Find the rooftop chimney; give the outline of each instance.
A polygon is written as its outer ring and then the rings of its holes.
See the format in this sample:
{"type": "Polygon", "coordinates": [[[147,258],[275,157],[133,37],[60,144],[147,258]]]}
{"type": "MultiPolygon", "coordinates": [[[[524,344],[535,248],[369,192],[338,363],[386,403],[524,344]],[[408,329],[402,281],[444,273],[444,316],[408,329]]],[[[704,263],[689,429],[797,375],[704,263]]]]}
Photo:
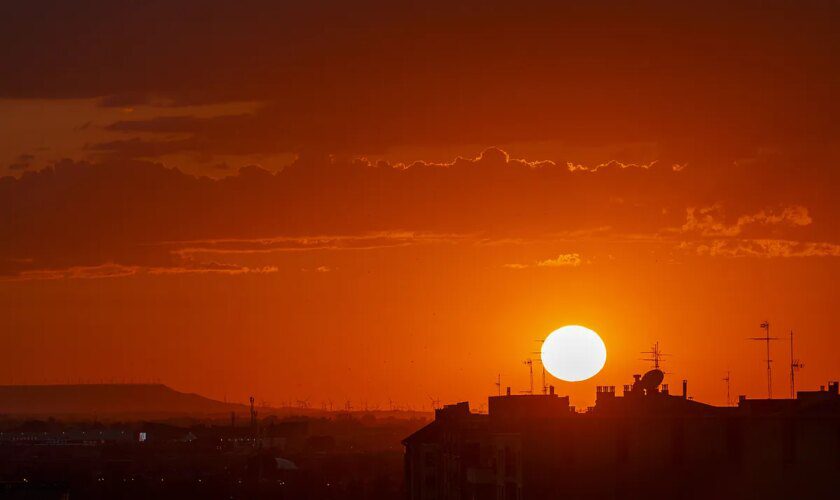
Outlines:
{"type": "Polygon", "coordinates": [[[549,388],[549,393],[550,395],[554,395],[555,393],[555,389],[553,385],[550,385],[549,388]]]}
{"type": "Polygon", "coordinates": [[[682,395],[683,399],[687,399],[687,380],[684,379],[682,382],[682,395]]]}
{"type": "Polygon", "coordinates": [[[509,385],[506,389],[506,395],[509,396],[511,395],[511,388],[509,385]]]}

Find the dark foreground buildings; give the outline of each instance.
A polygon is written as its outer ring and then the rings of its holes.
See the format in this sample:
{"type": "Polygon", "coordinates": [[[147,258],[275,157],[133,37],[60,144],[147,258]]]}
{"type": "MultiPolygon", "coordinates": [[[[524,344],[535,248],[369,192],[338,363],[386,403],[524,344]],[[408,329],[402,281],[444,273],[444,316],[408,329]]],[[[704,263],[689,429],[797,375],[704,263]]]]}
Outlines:
{"type": "Polygon", "coordinates": [[[468,403],[457,403],[436,411],[436,420],[404,440],[407,497],[412,500],[480,499],[511,500],[562,498],[686,498],[707,499],[730,498],[840,498],[840,396],[837,381],[818,391],[798,392],[796,399],[751,400],[740,397],[737,407],[718,407],[694,401],[685,396],[685,385],[680,395],[672,395],[662,382],[663,373],[655,369],[624,388],[623,395],[617,395],[613,386],[598,387],[596,405],[584,413],[575,412],[567,398],[551,394],[490,396],[488,414],[471,413],[468,403]]]}
{"type": "Polygon", "coordinates": [[[223,417],[177,418],[163,422],[82,421],[69,418],[42,420],[0,416],[0,500],[165,500],[169,499],[246,500],[381,500],[402,498],[403,451],[399,440],[428,421],[392,412],[375,414],[359,412],[329,414],[313,417],[271,415],[249,423],[223,417]]]}

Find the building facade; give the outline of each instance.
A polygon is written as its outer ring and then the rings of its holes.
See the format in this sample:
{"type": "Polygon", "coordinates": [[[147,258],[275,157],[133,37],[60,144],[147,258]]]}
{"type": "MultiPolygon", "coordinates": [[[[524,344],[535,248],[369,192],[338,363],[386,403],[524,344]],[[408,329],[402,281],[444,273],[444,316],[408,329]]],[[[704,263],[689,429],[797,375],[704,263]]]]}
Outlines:
{"type": "Polygon", "coordinates": [[[552,394],[490,396],[487,414],[472,413],[467,402],[450,405],[436,411],[435,420],[404,440],[406,489],[409,500],[439,500],[472,499],[513,500],[567,498],[840,498],[836,477],[840,477],[840,397],[836,381],[819,391],[799,392],[796,399],[774,400],[740,399],[737,407],[718,407],[691,400],[685,393],[672,396],[662,382],[663,374],[656,369],[626,386],[621,396],[610,386],[598,387],[595,406],[584,412],[574,412],[567,398],[552,394]]]}

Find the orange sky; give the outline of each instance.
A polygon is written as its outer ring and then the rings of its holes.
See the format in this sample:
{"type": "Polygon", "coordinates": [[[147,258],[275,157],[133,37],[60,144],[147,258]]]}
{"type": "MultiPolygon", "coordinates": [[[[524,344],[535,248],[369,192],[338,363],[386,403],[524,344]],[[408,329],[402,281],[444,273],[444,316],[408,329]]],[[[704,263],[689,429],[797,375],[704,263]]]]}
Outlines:
{"type": "MultiPolygon", "coordinates": [[[[840,38],[833,24],[837,7],[822,1],[791,5],[705,3],[697,7],[660,2],[587,6],[568,3],[432,2],[412,7],[380,2],[299,2],[102,2],[76,9],[54,0],[0,6],[0,257],[0,329],[7,360],[0,365],[0,383],[155,379],[219,399],[244,400],[250,393],[275,405],[297,400],[386,407],[390,401],[427,409],[431,399],[484,401],[498,375],[517,392],[528,388],[524,364],[551,330],[573,322],[599,331],[609,348],[606,368],[583,384],[553,383],[579,407],[593,402],[595,385],[622,385],[648,367],[639,354],[657,340],[668,354],[665,378],[676,387],[687,377],[691,394],[705,402],[724,403],[726,370],[731,371],[733,394],[765,395],[762,345],[747,341],[767,319],[780,337],[795,329],[802,386],[814,387],[839,376],[840,356],[833,318],[840,267],[837,96],[840,38]]],[[[787,395],[787,343],[773,344],[775,395],[787,395]]]]}

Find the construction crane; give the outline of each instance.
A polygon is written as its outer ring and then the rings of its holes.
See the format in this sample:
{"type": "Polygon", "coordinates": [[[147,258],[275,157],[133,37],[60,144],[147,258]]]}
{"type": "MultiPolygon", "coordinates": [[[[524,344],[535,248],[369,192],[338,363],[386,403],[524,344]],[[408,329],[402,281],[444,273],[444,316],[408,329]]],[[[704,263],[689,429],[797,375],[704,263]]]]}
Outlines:
{"type": "Polygon", "coordinates": [[[752,337],[748,340],[761,341],[766,343],[766,363],[767,375],[768,399],[772,399],[772,367],[771,369],[772,360],[770,356],[770,342],[773,340],[778,340],[778,338],[770,336],[770,325],[768,321],[764,321],[760,326],[760,328],[764,329],[765,333],[764,337],[752,337]]]}

